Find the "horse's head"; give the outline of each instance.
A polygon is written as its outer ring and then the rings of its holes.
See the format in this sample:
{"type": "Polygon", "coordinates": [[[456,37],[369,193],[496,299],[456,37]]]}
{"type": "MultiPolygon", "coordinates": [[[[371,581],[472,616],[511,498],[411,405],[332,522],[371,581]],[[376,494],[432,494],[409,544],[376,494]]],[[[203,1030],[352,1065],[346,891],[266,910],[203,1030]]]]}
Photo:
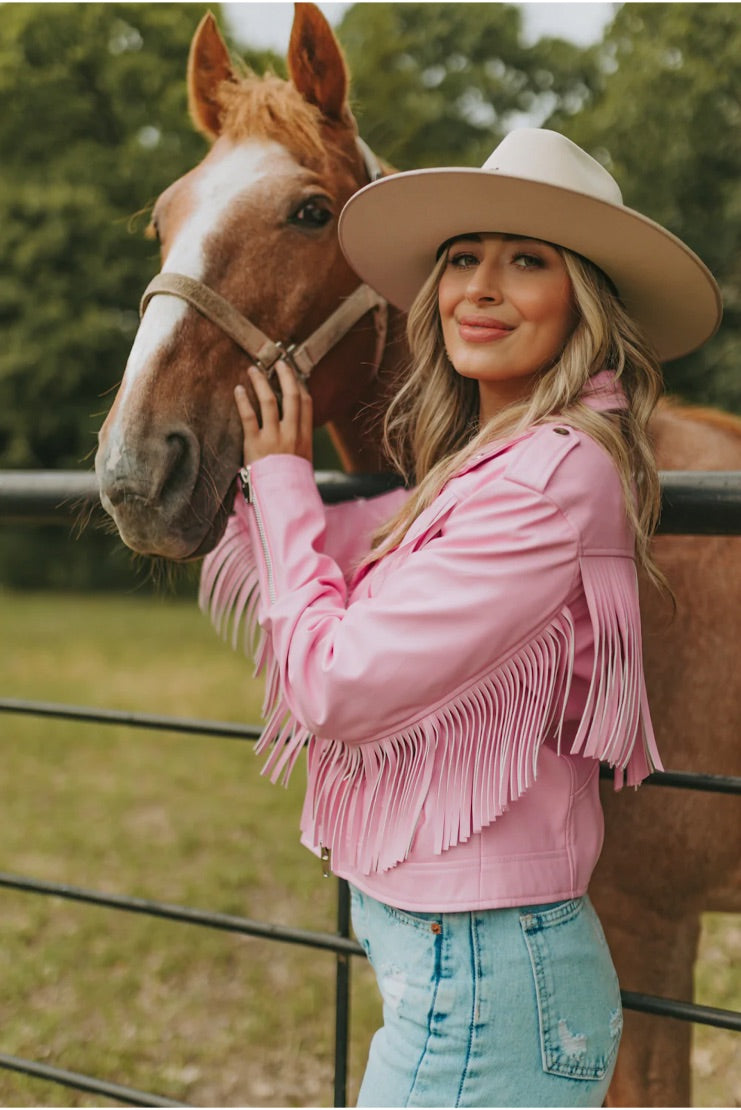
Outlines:
{"type": "MultiPolygon", "coordinates": [[[[212,142],[201,164],[168,187],[155,204],[151,226],[161,245],[162,273],[152,286],[119,392],[100,432],[96,466],[103,506],[111,514],[125,543],[138,552],[185,560],[209,552],[224,530],[241,456],[241,430],[233,400],[234,384],[247,381],[246,367],[259,356],[252,332],[244,340],[222,317],[236,309],[264,339],[301,346],[359,284],[337,246],[336,223],[344,202],[368,180],[368,159],[347,103],[347,74],[335,37],[321,13],[311,4],[297,4],[288,57],[289,82],[271,75],[236,77],[212,16],[205,16],[193,39],[188,68],[189,102],[194,123],[212,142]]],[[[361,318],[319,363],[310,381],[318,426],[353,408],[372,371],[378,344],[373,314],[365,304],[355,312],[361,318]]]]}

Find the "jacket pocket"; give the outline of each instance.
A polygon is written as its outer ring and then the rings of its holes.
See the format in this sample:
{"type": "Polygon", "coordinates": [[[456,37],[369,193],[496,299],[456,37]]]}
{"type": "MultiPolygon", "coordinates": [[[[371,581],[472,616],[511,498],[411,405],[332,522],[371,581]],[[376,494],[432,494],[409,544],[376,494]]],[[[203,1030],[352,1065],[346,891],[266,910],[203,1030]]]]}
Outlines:
{"type": "Polygon", "coordinates": [[[622,1030],[622,1013],[619,984],[600,923],[588,898],[579,898],[540,910],[535,906],[520,914],[520,924],[530,958],[536,994],[543,1070],[550,1074],[571,1079],[594,1081],[604,1079],[613,1068],[622,1030]]]}

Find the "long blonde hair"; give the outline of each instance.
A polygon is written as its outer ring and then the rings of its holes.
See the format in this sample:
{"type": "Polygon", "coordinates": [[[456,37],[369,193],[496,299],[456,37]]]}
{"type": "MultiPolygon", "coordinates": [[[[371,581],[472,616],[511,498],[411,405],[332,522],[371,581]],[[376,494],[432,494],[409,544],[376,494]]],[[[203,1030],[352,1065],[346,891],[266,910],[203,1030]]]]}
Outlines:
{"type": "Polygon", "coordinates": [[[556,247],[563,259],[572,287],[578,321],[557,361],[539,374],[529,397],[508,406],[479,428],[479,382],[457,375],[446,354],[438,308],[438,285],[448,257],[445,249],[410,310],[406,327],[412,364],[406,380],[388,408],[384,429],[387,454],[408,483],[417,487],[400,512],[375,534],[371,561],[393,548],[422,510],[431,503],[448,480],[485,444],[511,437],[538,423],[563,420],[595,439],[613,458],[623,487],[627,513],[635,533],[637,560],[655,583],[666,590],[666,581],[650,557],[649,544],[660,514],[660,484],[646,427],[664,386],[657,357],[635,323],[629,317],[607,276],[590,261],[564,248],[556,247]],[[618,412],[597,412],[578,400],[590,376],[611,368],[625,391],[629,407],[618,412]]]}

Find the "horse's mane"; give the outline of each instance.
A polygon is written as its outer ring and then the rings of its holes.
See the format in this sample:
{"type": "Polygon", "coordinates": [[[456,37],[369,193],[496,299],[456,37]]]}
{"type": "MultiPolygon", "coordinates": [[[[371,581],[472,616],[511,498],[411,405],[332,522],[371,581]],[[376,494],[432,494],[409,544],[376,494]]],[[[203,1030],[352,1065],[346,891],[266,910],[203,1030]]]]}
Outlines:
{"type": "Polygon", "coordinates": [[[222,108],[223,133],[236,141],[257,137],[278,141],[310,167],[319,167],[325,158],[320,129],[321,113],[315,106],[306,101],[293,85],[271,73],[261,76],[249,72],[238,81],[225,81],[219,88],[219,101],[222,108]]]}

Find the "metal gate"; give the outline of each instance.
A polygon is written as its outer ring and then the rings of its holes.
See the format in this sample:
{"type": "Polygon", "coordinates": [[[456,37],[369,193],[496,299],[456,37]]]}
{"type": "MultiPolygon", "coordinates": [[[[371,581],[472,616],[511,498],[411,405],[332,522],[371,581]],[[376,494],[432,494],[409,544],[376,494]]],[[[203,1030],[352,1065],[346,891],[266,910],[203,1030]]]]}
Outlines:
{"type": "MultiPolygon", "coordinates": [[[[346,882],[338,880],[336,933],[312,932],[191,907],[120,896],[0,872],[0,887],[45,896],[53,896],[124,912],[149,915],[199,927],[220,930],[334,953],[336,962],[334,1080],[334,1106],[345,1106],[347,1089],[350,970],[351,957],[366,957],[362,947],[350,937],[349,895],[346,882]]],[[[661,533],[741,535],[741,472],[663,472],[662,479],[661,533]]],[[[97,503],[97,489],[93,474],[77,472],[5,472],[0,472],[0,526],[9,523],[66,522],[84,504],[97,503]]],[[[24,714],[99,725],[115,725],[253,741],[259,736],[259,727],[107,710],[0,697],[0,713],[24,714]]],[[[90,1076],[0,1053],[0,1066],[132,1105],[163,1107],[188,1105],[90,1076]]],[[[630,1009],[741,1032],[741,1013],[623,990],[623,1006],[630,1009]]],[[[737,795],[741,794],[741,778],[670,771],[652,775],[645,784],[654,787],[667,786],[737,795]]],[[[389,481],[381,476],[361,478],[320,471],[316,476],[324,499],[330,502],[376,493],[389,486],[389,481]]]]}

